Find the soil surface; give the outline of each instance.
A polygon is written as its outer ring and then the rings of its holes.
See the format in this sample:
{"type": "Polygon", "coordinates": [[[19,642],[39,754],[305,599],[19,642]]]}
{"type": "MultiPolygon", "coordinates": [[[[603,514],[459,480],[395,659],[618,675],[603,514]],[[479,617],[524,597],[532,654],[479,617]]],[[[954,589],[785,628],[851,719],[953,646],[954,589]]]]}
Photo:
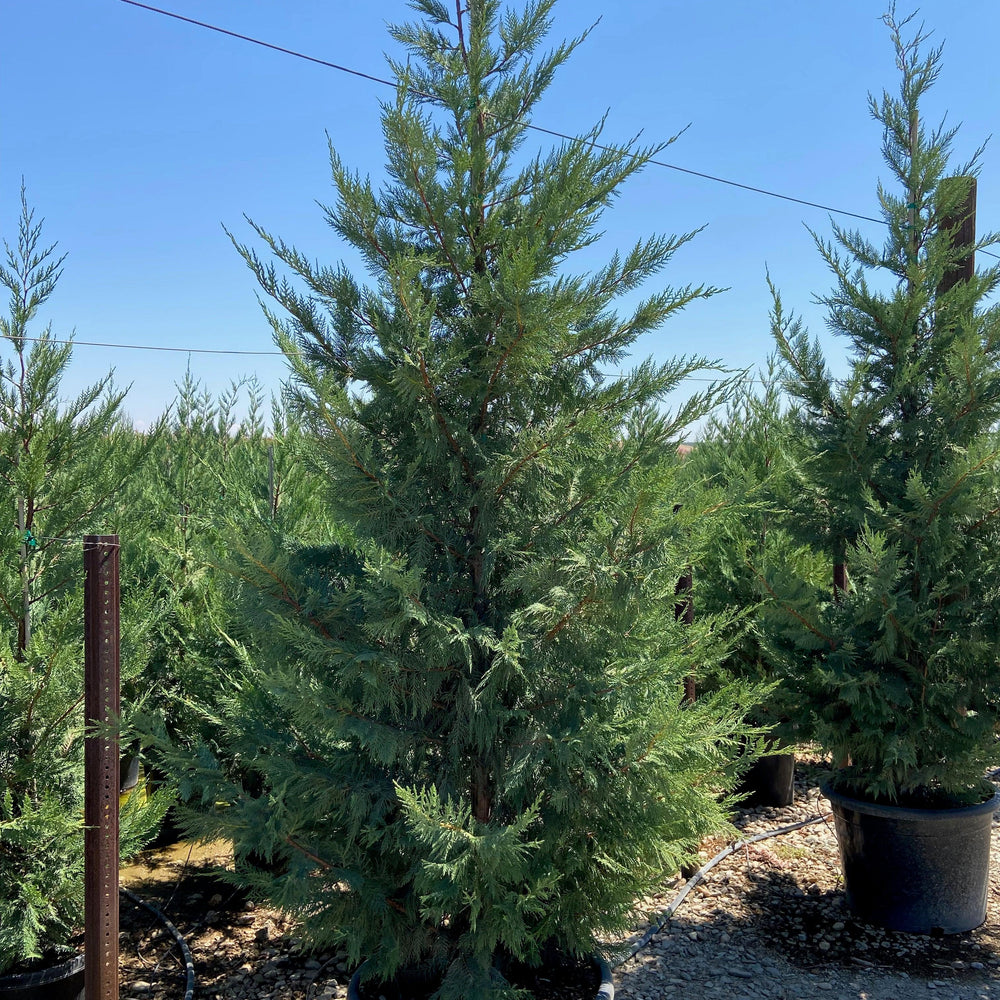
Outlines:
{"type": "MultiPolygon", "coordinates": [[[[629,1000],[725,998],[729,1000],[916,1000],[1000,1000],[1000,826],[995,822],[987,923],[971,933],[937,938],[888,932],[856,922],[847,911],[831,818],[741,849],[711,870],[637,956],[616,969],[616,998],[629,1000]]],[[[256,904],[222,878],[219,872],[233,863],[226,844],[179,846],[148,853],[122,874],[123,885],[168,915],[187,941],[197,974],[195,1000],[342,1000],[352,971],[343,952],[307,953],[291,922],[278,912],[256,904]]],[[[184,1000],[185,966],[175,939],[154,915],[123,898],[121,904],[121,1000],[184,1000]]],[[[745,809],[735,820],[742,836],[771,831],[830,812],[817,787],[823,764],[813,757],[797,766],[795,803],[783,809],[745,809]]],[[[608,957],[621,959],[629,945],[639,940],[685,884],[671,879],[647,905],[631,939],[608,944],[608,957]]],[[[597,979],[592,986],[545,983],[539,997],[594,1000],[597,979]]],[[[721,841],[706,843],[701,854],[706,861],[727,845],[721,841]]]]}

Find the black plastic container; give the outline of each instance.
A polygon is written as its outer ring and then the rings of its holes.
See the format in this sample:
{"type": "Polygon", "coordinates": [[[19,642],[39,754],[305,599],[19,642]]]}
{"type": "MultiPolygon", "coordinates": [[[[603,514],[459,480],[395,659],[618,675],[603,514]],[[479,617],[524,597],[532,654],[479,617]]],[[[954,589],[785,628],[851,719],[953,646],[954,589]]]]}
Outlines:
{"type": "Polygon", "coordinates": [[[0,976],[0,1000],[84,1000],[84,987],[85,965],[83,955],[77,955],[68,961],[29,973],[0,976]]]}
{"type": "Polygon", "coordinates": [[[998,794],[978,805],[949,809],[923,809],[874,804],[848,797],[824,785],[823,792],[831,801],[842,863],[848,906],[859,919],[893,930],[929,934],[958,934],[980,926],[986,917],[992,818],[1000,802],[998,794]]]}
{"type": "Polygon", "coordinates": [[[794,776],[795,758],[793,753],[783,753],[761,758],[752,765],[743,778],[736,793],[745,797],[741,804],[745,806],[787,806],[792,804],[794,797],[794,776]]]}
{"type": "MultiPolygon", "coordinates": [[[[597,992],[594,996],[594,1000],[614,1000],[615,993],[612,970],[605,960],[597,955],[593,955],[593,961],[600,971],[600,983],[597,992]]],[[[347,1000],[364,1000],[361,992],[360,981],[364,968],[363,964],[353,975],[348,987],[347,1000]]]]}
{"type": "Polygon", "coordinates": [[[140,758],[136,753],[121,757],[120,766],[120,794],[123,795],[134,790],[138,786],[141,775],[141,763],[140,758]]]}

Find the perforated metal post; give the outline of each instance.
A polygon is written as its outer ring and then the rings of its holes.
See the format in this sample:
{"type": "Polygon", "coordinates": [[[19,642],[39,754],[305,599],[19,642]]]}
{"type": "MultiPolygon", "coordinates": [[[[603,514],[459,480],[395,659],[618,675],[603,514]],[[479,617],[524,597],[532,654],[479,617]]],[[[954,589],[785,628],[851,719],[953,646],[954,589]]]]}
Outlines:
{"type": "Polygon", "coordinates": [[[118,940],[119,926],[118,882],[119,850],[119,741],[99,730],[117,722],[120,708],[119,540],[117,535],[89,535],[84,537],[85,593],[85,711],[88,727],[101,727],[89,732],[85,744],[85,1000],[119,1000],[118,940]]]}

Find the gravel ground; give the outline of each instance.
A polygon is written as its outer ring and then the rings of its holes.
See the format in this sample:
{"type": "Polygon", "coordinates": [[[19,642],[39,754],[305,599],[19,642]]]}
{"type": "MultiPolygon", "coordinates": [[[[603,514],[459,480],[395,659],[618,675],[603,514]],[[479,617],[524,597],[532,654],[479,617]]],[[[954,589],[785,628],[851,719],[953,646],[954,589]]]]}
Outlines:
{"type": "MultiPolygon", "coordinates": [[[[744,848],[717,865],[684,901],[666,927],[637,956],[616,971],[616,1000],[656,1000],[680,996],[688,1000],[723,997],[733,1000],[905,1000],[927,997],[943,1000],[1000,1000],[1000,829],[995,816],[987,922],[972,933],[937,938],[884,931],[853,920],[846,906],[832,818],[744,848]]],[[[821,768],[815,761],[797,767],[795,803],[787,808],[746,810],[736,822],[744,838],[830,812],[815,783],[821,768]]],[[[684,883],[668,886],[650,909],[667,906],[684,883]]],[[[726,845],[719,843],[701,851],[706,860],[726,845]]],[[[635,940],[642,936],[646,924],[636,929],[635,940]]]]}
{"type": "MultiPolygon", "coordinates": [[[[846,909],[832,818],[744,848],[717,865],[689,895],[649,945],[615,972],[617,1000],[659,1000],[663,998],[749,1000],[907,1000],[1000,1000],[1000,826],[995,823],[987,922],[972,933],[939,938],[887,932],[855,922],[846,909]]],[[[195,1000],[343,1000],[352,970],[341,952],[306,954],[291,925],[280,913],[255,904],[219,878],[219,868],[231,862],[224,845],[210,845],[188,854],[187,849],[161,852],[124,874],[125,885],[164,910],[188,941],[198,978],[195,1000]]],[[[122,900],[122,1000],[181,1000],[184,992],[184,968],[172,938],[153,917],[122,900]]],[[[829,812],[815,785],[821,768],[815,758],[798,767],[795,803],[787,808],[746,810],[735,821],[745,838],[829,812]]],[[[662,911],[685,883],[673,880],[647,905],[650,915],[662,911]]],[[[706,861],[726,845],[721,841],[704,845],[702,856],[706,861]]],[[[642,937],[650,924],[642,920],[625,947],[642,937]]]]}

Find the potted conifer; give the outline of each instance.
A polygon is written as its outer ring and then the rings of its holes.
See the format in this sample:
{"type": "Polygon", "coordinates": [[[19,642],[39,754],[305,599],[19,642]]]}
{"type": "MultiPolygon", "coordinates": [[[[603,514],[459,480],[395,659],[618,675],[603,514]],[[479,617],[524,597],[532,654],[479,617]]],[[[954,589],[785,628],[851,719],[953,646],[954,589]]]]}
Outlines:
{"type": "Polygon", "coordinates": [[[891,9],[886,16],[901,77],[900,94],[870,99],[872,114],[884,127],[883,155],[899,189],[878,188],[888,234],[882,246],[835,226],[833,242],[816,238],[820,252],[834,274],[835,287],[824,299],[831,329],[849,339],[851,363],[847,379],[834,380],[820,350],[774,298],[774,330],[790,390],[803,406],[801,433],[815,455],[808,468],[812,489],[803,492],[799,523],[823,541],[834,569],[833,588],[785,605],[810,664],[806,677],[818,734],[839,767],[830,782],[849,902],[859,916],[908,931],[965,931],[984,920],[993,789],[983,778],[986,763],[995,761],[1000,695],[1000,614],[996,427],[1000,418],[1000,316],[984,303],[1000,281],[996,265],[953,280],[973,250],[993,243],[992,235],[973,243],[958,238],[976,161],[950,172],[946,162],[954,130],[924,124],[919,104],[939,72],[940,48],[925,52],[922,30],[907,40],[891,9]]]}
{"type": "Polygon", "coordinates": [[[799,689],[794,648],[783,613],[776,601],[797,578],[814,583],[827,572],[821,551],[795,536],[786,523],[789,511],[797,506],[801,447],[794,413],[784,406],[774,358],[763,372],[743,380],[722,414],[712,417],[684,464],[684,474],[708,493],[704,505],[723,503],[732,508],[731,515],[713,531],[693,573],[699,613],[721,613],[739,608],[741,628],[731,651],[716,669],[697,678],[699,691],[714,691],[733,677],[768,685],[768,693],[752,711],[751,722],[769,728],[770,753],[753,763],[738,788],[745,805],[786,806],[794,799],[794,744],[811,737],[799,689]]]}
{"type": "Polygon", "coordinates": [[[307,544],[262,525],[237,566],[249,604],[240,641],[243,664],[219,697],[219,744],[174,757],[182,790],[205,811],[188,819],[192,831],[233,837],[238,852],[282,861],[277,877],[258,869],[257,887],[300,917],[312,942],[343,942],[374,987],[410,968],[430,975],[435,997],[480,1000],[512,995],[514,970],[557,951],[585,958],[602,934],[628,925],[637,899],[688,856],[703,832],[726,823],[719,792],[733,782],[731,757],[751,695],[741,684],[687,705],[682,681],[698,662],[723,653],[717,617],[674,621],[674,588],[693,544],[672,512],[675,468],[660,460],[715,394],[699,394],[672,416],[659,409],[663,395],[706,363],[698,357],[641,366],[619,378],[608,373],[639,336],[712,289],[694,287],[654,292],[623,317],[611,310],[618,296],[659,271],[686,238],[650,237],[588,276],[573,271],[573,254],[595,241],[600,213],[655,149],[620,151],[595,145],[600,129],[536,155],[529,152],[531,111],[575,42],[540,53],[554,0],[502,12],[498,0],[416,1],[423,22],[391,29],[411,60],[395,65],[399,89],[382,111],[390,183],[380,192],[331,154],[336,203],[325,210],[332,228],[367,263],[372,283],[362,285],[344,266],[327,267],[255,227],[291,280],[245,245],[239,248],[261,285],[291,317],[268,313],[294,373],[288,393],[307,425],[313,461],[330,485],[325,500],[343,528],[323,544],[307,544]],[[243,774],[259,774],[259,795],[246,795],[243,774]]]}
{"type": "MultiPolygon", "coordinates": [[[[43,986],[51,997],[74,995],[82,989],[82,959],[76,954],[83,907],[83,585],[82,544],[71,544],[87,531],[106,527],[123,481],[141,462],[149,444],[124,425],[120,411],[123,393],[114,389],[108,376],[67,402],[60,399],[60,384],[71,358],[71,346],[29,325],[54,289],[63,260],[41,242],[41,222],[35,222],[23,193],[18,239],[7,247],[0,280],[10,293],[8,314],[0,317],[0,346],[5,350],[0,388],[0,549],[0,895],[0,996],[20,998],[43,986]]],[[[124,675],[136,671],[142,628],[150,609],[139,600],[122,608],[124,675]]],[[[123,849],[135,848],[160,819],[159,802],[140,809],[139,795],[123,811],[123,849]]]]}

